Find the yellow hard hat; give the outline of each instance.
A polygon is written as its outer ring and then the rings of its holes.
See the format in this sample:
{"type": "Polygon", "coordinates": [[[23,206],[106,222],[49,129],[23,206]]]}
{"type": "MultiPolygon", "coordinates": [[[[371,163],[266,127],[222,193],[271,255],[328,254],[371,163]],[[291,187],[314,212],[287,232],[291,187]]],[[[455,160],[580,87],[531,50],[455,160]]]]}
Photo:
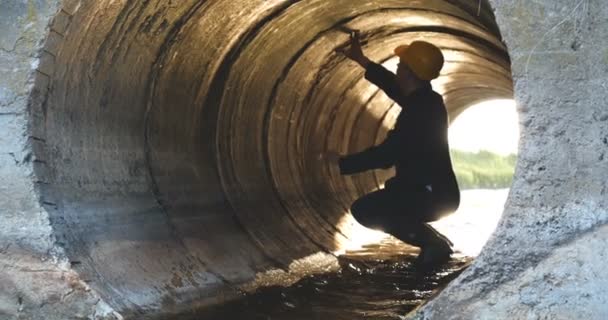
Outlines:
{"type": "Polygon", "coordinates": [[[439,75],[444,63],[444,58],[440,49],[434,45],[430,43],[422,41],[415,41],[408,45],[402,45],[394,49],[395,54],[400,57],[400,62],[406,64],[414,73],[419,78],[423,80],[431,80],[437,78],[439,75]]]}

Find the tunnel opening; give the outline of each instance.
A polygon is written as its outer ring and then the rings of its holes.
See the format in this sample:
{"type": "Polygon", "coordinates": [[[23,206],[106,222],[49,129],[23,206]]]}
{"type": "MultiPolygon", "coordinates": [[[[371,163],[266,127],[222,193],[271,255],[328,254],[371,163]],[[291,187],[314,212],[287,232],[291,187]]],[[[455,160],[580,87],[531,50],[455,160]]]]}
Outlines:
{"type": "Polygon", "coordinates": [[[449,134],[452,161],[461,192],[461,205],[454,214],[432,224],[454,242],[456,249],[466,255],[473,257],[477,256],[495,229],[502,215],[513,179],[517,159],[520,133],[516,102],[510,98],[499,100],[488,100],[472,105],[452,119],[449,134]]]}
{"type": "Polygon", "coordinates": [[[44,137],[45,145],[34,152],[43,162],[35,170],[46,181],[40,187],[55,235],[75,269],[110,305],[126,316],[170,315],[239,298],[244,286],[269,270],[289,269],[293,262],[324,252],[328,260],[352,244],[357,225],[347,211],[354,198],[381,186],[391,172],[383,170],[346,179],[316,156],[329,148],[351,153],[382,140],[400,111],[385,95],[364,81],[362,72],[333,52],[348,39],[343,29],[361,29],[369,57],[393,69],[396,63],[391,48],[422,38],[437,43],[447,59],[440,78],[433,83],[435,90],[442,94],[452,118],[474,103],[492,98],[511,98],[513,93],[509,56],[487,1],[413,1],[381,0],[363,3],[335,1],[185,1],[177,5],[159,1],[135,2],[83,2],[73,7],[63,29],[49,37],[60,37],[51,64],[43,64],[51,89],[43,103],[43,118],[33,120],[32,127],[44,137]]]}

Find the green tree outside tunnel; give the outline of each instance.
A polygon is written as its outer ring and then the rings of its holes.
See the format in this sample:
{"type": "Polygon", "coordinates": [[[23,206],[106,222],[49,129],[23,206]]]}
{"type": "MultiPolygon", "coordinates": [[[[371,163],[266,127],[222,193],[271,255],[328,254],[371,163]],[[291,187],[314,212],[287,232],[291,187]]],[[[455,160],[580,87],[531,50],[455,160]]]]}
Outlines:
{"type": "Polygon", "coordinates": [[[475,153],[457,150],[451,150],[452,161],[459,185],[463,189],[494,189],[509,188],[512,182],[517,155],[513,154],[505,156],[500,155],[484,150],[475,153]]]}

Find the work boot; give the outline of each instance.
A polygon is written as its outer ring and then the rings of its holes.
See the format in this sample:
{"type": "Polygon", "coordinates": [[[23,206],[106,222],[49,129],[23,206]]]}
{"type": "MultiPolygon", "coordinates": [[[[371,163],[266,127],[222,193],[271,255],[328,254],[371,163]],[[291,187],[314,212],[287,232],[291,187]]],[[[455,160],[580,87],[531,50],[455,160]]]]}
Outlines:
{"type": "Polygon", "coordinates": [[[449,261],[453,252],[452,248],[447,244],[433,244],[422,247],[420,252],[416,260],[416,265],[423,267],[427,267],[436,266],[445,263],[449,261]]]}
{"type": "Polygon", "coordinates": [[[450,261],[450,257],[453,252],[452,248],[453,244],[449,239],[427,224],[426,225],[427,237],[425,242],[421,247],[421,251],[416,261],[417,265],[426,266],[438,265],[450,261]]]}
{"type": "Polygon", "coordinates": [[[429,267],[433,265],[438,265],[446,262],[450,260],[450,257],[453,252],[452,248],[453,244],[448,238],[440,233],[427,223],[409,225],[407,228],[402,228],[390,233],[395,237],[408,244],[422,248],[417,258],[415,264],[424,267],[429,267]]]}

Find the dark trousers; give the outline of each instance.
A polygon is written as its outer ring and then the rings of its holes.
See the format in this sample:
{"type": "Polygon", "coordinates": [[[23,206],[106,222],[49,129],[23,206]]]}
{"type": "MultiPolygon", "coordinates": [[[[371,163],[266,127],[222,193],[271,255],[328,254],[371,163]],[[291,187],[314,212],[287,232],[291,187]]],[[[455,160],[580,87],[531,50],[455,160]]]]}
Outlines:
{"type": "Polygon", "coordinates": [[[421,188],[385,188],[363,196],[354,202],[351,208],[351,213],[360,224],[371,229],[381,230],[394,236],[404,242],[419,247],[424,247],[430,245],[439,245],[452,244],[449,240],[428,224],[450,213],[443,208],[441,199],[428,190],[421,188]]]}

